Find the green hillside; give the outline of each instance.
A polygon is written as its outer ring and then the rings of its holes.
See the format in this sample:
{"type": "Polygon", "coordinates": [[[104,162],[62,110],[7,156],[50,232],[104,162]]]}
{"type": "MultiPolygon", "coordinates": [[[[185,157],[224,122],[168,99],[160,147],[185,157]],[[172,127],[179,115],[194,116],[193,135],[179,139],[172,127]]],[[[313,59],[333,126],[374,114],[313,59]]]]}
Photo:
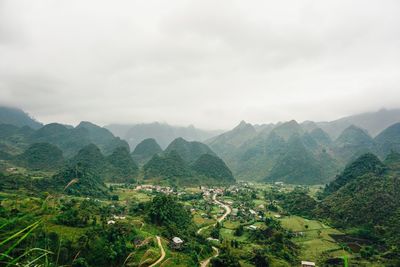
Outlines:
{"type": "Polygon", "coordinates": [[[398,226],[400,222],[400,200],[399,161],[395,164],[396,159],[400,159],[399,155],[391,158],[391,167],[387,168],[378,158],[370,154],[366,154],[359,158],[347,167],[344,171],[326,190],[329,194],[319,205],[316,211],[317,215],[329,219],[334,225],[346,228],[355,228],[366,237],[370,239],[377,239],[384,242],[390,252],[396,254],[395,258],[400,256],[400,252],[398,249],[400,245],[400,234],[398,226]]]}
{"type": "Polygon", "coordinates": [[[64,158],[61,150],[57,147],[48,143],[35,143],[26,150],[21,154],[16,157],[15,160],[17,164],[33,170],[55,170],[60,168],[64,163],[64,158]]]}
{"type": "Polygon", "coordinates": [[[42,125],[42,124],[34,119],[29,115],[22,110],[20,109],[2,106],[0,106],[0,124],[8,124],[20,127],[27,126],[28,126],[33,129],[37,129],[43,126],[42,125]]]}
{"type": "Polygon", "coordinates": [[[197,174],[202,175],[208,178],[214,179],[215,181],[226,182],[234,182],[234,178],[232,173],[223,161],[223,160],[215,156],[208,154],[204,154],[198,158],[191,167],[197,174]]]}
{"type": "Polygon", "coordinates": [[[324,180],[322,169],[319,163],[307,149],[299,137],[294,136],[288,141],[287,150],[277,159],[276,163],[265,180],[270,181],[280,181],[293,184],[321,184],[324,180]]]}
{"type": "Polygon", "coordinates": [[[400,152],[400,123],[397,123],[390,126],[384,130],[378,135],[374,139],[376,143],[377,147],[377,153],[382,157],[386,156],[389,152],[393,150],[399,152],[400,152]]]}
{"type": "Polygon", "coordinates": [[[347,165],[343,172],[335,178],[335,180],[328,184],[325,189],[325,194],[330,194],[335,192],[348,183],[359,177],[368,173],[372,173],[378,175],[382,173],[385,169],[384,165],[374,154],[368,153],[361,156],[354,161],[347,165]]]}
{"type": "Polygon", "coordinates": [[[140,164],[141,165],[142,165],[149,161],[154,155],[162,152],[162,150],[158,143],[157,143],[155,139],[151,138],[147,138],[140,142],[135,148],[131,154],[134,160],[140,164]]]}
{"type": "Polygon", "coordinates": [[[206,154],[215,155],[215,153],[206,145],[200,142],[194,141],[189,142],[182,138],[177,138],[168,145],[164,152],[168,154],[172,151],[176,151],[183,160],[187,163],[192,163],[198,159],[201,155],[206,154]]]}
{"type": "Polygon", "coordinates": [[[187,177],[191,177],[192,173],[188,165],[175,150],[166,153],[161,156],[157,154],[153,156],[151,160],[145,164],[143,168],[144,172],[144,179],[153,178],[161,178],[166,179],[187,177]]]}
{"type": "Polygon", "coordinates": [[[291,120],[291,121],[286,122],[279,125],[275,127],[272,131],[273,132],[284,139],[284,140],[288,140],[294,135],[302,135],[304,132],[302,128],[295,120],[291,120]]]}
{"type": "Polygon", "coordinates": [[[115,137],[110,131],[105,128],[101,127],[89,122],[81,122],[75,129],[77,130],[82,129],[86,129],[88,133],[89,138],[92,143],[97,145],[104,154],[111,154],[116,148],[121,147],[126,147],[129,151],[129,146],[127,142],[122,140],[118,137],[115,137]]]}
{"type": "Polygon", "coordinates": [[[90,196],[97,197],[106,197],[109,195],[109,191],[99,175],[84,167],[86,165],[77,165],[75,166],[67,167],[51,178],[48,182],[47,187],[53,187],[55,190],[67,193],[73,195],[86,197],[90,196]]]}
{"type": "Polygon", "coordinates": [[[120,139],[113,136],[108,130],[87,122],[80,124],[77,128],[70,127],[57,123],[48,124],[36,130],[34,130],[28,126],[20,127],[8,124],[0,124],[0,150],[15,155],[20,154],[24,151],[31,145],[35,143],[49,143],[56,146],[63,151],[63,153],[66,158],[70,158],[77,154],[80,149],[92,143],[99,147],[102,152],[107,155],[111,154],[116,147],[124,147],[128,148],[128,144],[120,139]]]}
{"type": "Polygon", "coordinates": [[[132,158],[127,148],[125,147],[120,147],[115,149],[113,153],[106,158],[109,164],[109,174],[108,181],[113,182],[134,182],[137,177],[139,172],[139,168],[135,161],[132,158]]]}
{"type": "Polygon", "coordinates": [[[320,128],[314,128],[310,133],[310,135],[318,144],[323,145],[329,145],[333,142],[332,141],[328,134],[320,128]]]}
{"type": "Polygon", "coordinates": [[[374,140],[370,137],[366,131],[353,125],[351,125],[343,131],[340,135],[335,141],[335,146],[334,150],[337,157],[344,162],[347,162],[353,160],[359,156],[363,154],[368,152],[372,152],[374,148],[374,140]]]}
{"type": "Polygon", "coordinates": [[[250,124],[245,122],[246,121],[241,121],[240,124],[231,130],[213,138],[205,142],[213,149],[213,150],[220,155],[229,155],[230,152],[239,147],[247,141],[255,137],[257,133],[256,129],[250,124]]]}
{"type": "Polygon", "coordinates": [[[106,159],[97,146],[93,144],[90,144],[79,150],[78,154],[69,160],[69,166],[73,167],[78,166],[81,168],[96,174],[100,174],[104,168],[107,162],[106,159]]]}

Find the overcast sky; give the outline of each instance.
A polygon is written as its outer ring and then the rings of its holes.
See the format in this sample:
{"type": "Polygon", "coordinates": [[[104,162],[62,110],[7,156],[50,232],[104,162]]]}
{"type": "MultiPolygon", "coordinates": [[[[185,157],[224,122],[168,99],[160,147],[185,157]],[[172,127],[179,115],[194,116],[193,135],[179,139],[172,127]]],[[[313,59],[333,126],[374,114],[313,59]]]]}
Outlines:
{"type": "Polygon", "coordinates": [[[0,0],[0,103],[22,108],[44,123],[56,121],[73,124],[85,119],[101,125],[112,123],[130,123],[159,121],[177,125],[194,125],[201,128],[224,129],[234,126],[242,119],[254,123],[273,122],[293,119],[302,120],[331,120],[346,115],[385,108],[400,108],[400,1],[353,1],[296,1],[216,1],[163,0],[159,1],[82,1],[0,0]]]}

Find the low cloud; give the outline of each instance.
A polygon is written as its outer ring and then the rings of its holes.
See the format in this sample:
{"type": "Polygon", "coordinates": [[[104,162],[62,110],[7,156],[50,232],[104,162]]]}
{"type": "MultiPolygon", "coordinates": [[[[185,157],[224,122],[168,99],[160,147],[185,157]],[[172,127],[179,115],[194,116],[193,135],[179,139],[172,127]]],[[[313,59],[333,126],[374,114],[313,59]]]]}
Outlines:
{"type": "Polygon", "coordinates": [[[230,128],[243,119],[255,123],[295,119],[328,120],[350,114],[387,107],[399,107],[400,101],[400,25],[400,3],[396,1],[367,2],[363,1],[282,1],[276,2],[254,1],[30,1],[11,1],[0,1],[0,103],[22,107],[43,122],[59,121],[65,123],[75,124],[82,120],[89,120],[99,124],[162,121],[183,125],[193,124],[203,128],[230,128]]]}

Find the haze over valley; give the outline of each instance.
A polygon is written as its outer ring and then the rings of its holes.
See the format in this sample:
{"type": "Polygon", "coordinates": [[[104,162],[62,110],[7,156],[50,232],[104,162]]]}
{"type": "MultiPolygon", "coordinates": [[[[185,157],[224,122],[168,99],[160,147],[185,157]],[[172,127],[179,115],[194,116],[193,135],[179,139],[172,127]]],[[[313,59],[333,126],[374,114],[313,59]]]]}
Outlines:
{"type": "Polygon", "coordinates": [[[126,1],[0,0],[0,266],[54,267],[339,267],[359,266],[363,267],[400,266],[400,2],[395,0],[371,1],[291,1],[212,1],[170,0],[126,1]]]}

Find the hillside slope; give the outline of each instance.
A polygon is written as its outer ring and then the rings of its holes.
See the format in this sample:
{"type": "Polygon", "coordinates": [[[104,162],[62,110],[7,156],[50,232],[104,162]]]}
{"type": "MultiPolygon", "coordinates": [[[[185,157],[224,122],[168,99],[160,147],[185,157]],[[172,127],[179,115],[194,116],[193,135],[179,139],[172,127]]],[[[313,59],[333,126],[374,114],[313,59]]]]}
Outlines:
{"type": "Polygon", "coordinates": [[[0,106],[0,124],[9,124],[20,127],[27,126],[28,126],[33,129],[37,129],[43,126],[42,125],[42,124],[34,119],[29,115],[22,110],[21,109],[2,106],[0,106]]]}
{"type": "Polygon", "coordinates": [[[151,138],[146,138],[148,139],[145,139],[137,145],[131,154],[134,160],[140,164],[141,165],[142,165],[148,162],[154,155],[162,152],[163,151],[155,139],[151,138]]]}
{"type": "MultiPolygon", "coordinates": [[[[400,246],[400,232],[398,226],[400,222],[400,168],[400,155],[392,155],[388,157],[390,160],[384,164],[375,157],[371,155],[364,155],[349,165],[341,175],[333,183],[336,190],[332,190],[333,186],[328,187],[329,194],[325,197],[316,210],[316,215],[329,219],[334,225],[345,228],[350,228],[354,227],[361,230],[367,236],[378,239],[389,247],[400,246]]],[[[391,252],[400,256],[400,251],[396,250],[391,252]]]]}

